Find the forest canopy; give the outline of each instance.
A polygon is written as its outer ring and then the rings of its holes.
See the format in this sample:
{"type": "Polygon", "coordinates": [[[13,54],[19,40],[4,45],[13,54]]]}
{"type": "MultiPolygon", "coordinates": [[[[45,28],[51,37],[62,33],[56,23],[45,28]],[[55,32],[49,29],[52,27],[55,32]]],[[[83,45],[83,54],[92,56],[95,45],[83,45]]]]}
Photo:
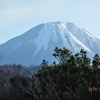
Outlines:
{"type": "Polygon", "coordinates": [[[59,63],[57,63],[54,61],[52,65],[48,65],[48,62],[50,61],[43,60],[43,62],[38,66],[25,67],[21,65],[8,65],[0,66],[0,100],[100,100],[100,56],[97,54],[94,55],[93,60],[92,60],[87,56],[87,52],[83,49],[81,49],[79,53],[73,54],[72,53],[72,52],[65,48],[60,48],[56,47],[54,50],[54,52],[53,56],[57,59],[59,63]]]}

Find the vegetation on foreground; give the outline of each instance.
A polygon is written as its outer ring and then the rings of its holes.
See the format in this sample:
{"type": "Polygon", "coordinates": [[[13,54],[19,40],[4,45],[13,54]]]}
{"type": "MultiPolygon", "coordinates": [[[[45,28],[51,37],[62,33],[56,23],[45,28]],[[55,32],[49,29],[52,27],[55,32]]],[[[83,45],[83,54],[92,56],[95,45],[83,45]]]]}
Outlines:
{"type": "Polygon", "coordinates": [[[64,48],[62,49],[57,47],[54,49],[54,53],[53,56],[58,59],[58,62],[60,63],[53,62],[52,66],[47,64],[49,63],[45,60],[43,60],[42,64],[38,66],[32,67],[26,67],[19,65],[8,65],[0,66],[0,100],[100,100],[100,56],[97,54],[94,55],[93,60],[92,60],[87,56],[87,52],[82,49],[79,53],[73,54],[68,49],[64,48]]]}

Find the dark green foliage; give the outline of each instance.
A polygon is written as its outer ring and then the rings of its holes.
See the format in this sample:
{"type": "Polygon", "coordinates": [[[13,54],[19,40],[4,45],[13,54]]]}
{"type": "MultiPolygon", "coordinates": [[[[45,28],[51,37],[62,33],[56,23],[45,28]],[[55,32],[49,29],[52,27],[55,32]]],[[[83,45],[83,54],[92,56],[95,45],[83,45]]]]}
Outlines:
{"type": "Polygon", "coordinates": [[[26,69],[28,68],[23,67],[20,65],[15,65],[9,66],[7,65],[0,67],[0,100],[100,100],[100,56],[97,54],[95,54],[93,59],[91,62],[91,59],[87,57],[87,52],[82,49],[81,49],[79,53],[76,53],[74,56],[68,49],[64,48],[63,49],[61,48],[56,47],[54,50],[54,52],[53,56],[58,59],[59,63],[54,62],[53,65],[48,65],[48,62],[45,60],[44,59],[41,65],[41,70],[39,66],[39,70],[35,72],[32,68],[26,69]]]}

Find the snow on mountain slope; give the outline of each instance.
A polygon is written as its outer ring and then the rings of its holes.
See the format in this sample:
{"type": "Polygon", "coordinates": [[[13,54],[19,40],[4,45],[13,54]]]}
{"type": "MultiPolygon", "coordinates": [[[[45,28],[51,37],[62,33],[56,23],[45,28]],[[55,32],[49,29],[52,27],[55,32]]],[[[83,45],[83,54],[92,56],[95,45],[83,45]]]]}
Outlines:
{"type": "Polygon", "coordinates": [[[92,57],[93,57],[93,55],[97,53],[100,54],[100,39],[99,39],[83,29],[76,26],[72,23],[67,22],[63,22],[57,21],[59,22],[52,22],[41,24],[33,28],[21,35],[12,39],[1,45],[0,46],[0,51],[3,52],[4,56],[2,62],[1,60],[0,64],[11,64],[15,63],[16,64],[20,64],[28,66],[32,64],[35,65],[37,65],[41,63],[43,59],[45,59],[50,62],[49,63],[49,64],[53,62],[55,60],[52,55],[54,52],[54,48],[57,47],[61,47],[59,48],[65,47],[70,50],[74,53],[75,53],[79,52],[82,48],[86,50],[87,51],[89,56],[92,57]]]}
{"type": "Polygon", "coordinates": [[[96,37],[99,39],[100,39],[100,37],[96,37]]]}

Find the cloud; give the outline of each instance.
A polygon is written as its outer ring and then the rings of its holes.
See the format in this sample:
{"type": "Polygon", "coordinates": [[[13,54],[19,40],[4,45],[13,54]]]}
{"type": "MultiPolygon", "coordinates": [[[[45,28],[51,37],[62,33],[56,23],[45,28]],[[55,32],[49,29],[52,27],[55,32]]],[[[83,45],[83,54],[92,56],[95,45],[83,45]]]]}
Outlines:
{"type": "Polygon", "coordinates": [[[31,14],[31,9],[27,7],[21,7],[17,8],[18,7],[11,9],[7,9],[0,12],[1,18],[0,23],[2,23],[2,26],[7,25],[8,23],[8,25],[12,23],[16,23],[21,22],[28,18],[29,18],[30,13],[29,15],[30,12],[31,14]]]}
{"type": "Polygon", "coordinates": [[[19,1],[7,0],[2,0],[4,1],[0,2],[0,9],[1,7],[0,14],[2,16],[0,16],[2,20],[0,22],[1,23],[3,24],[1,25],[0,26],[9,25],[15,23],[19,23],[20,21],[20,23],[26,20],[34,19],[39,18],[39,19],[41,18],[45,18],[49,19],[49,17],[57,17],[61,11],[60,8],[63,6],[59,6],[64,2],[66,1],[64,0],[58,0],[60,1],[56,0],[55,1],[47,0],[49,1],[45,0],[40,0],[42,1],[37,0],[37,2],[33,0],[34,1],[29,0],[27,3],[26,1],[24,2],[17,0],[19,1]]]}
{"type": "MultiPolygon", "coordinates": [[[[27,2],[25,1],[24,3],[23,0],[22,1],[18,0],[14,1],[16,0],[0,0],[0,20],[1,18],[0,22],[0,24],[1,22],[0,27],[2,27],[16,23],[20,23],[26,20],[31,19],[29,18],[35,14],[31,12],[33,12],[33,10],[31,6],[29,6],[32,5],[31,2],[31,0],[30,0],[27,2]],[[30,3],[30,5],[29,4],[27,3],[30,3]]],[[[33,2],[35,0],[32,1],[33,2]]],[[[34,10],[36,10],[35,8],[34,10]]]]}
{"type": "Polygon", "coordinates": [[[0,6],[6,4],[10,2],[12,2],[12,0],[0,0],[0,6]]]}
{"type": "Polygon", "coordinates": [[[22,7],[20,8],[15,8],[8,10],[2,11],[2,15],[7,18],[11,18],[9,19],[15,18],[15,19],[21,16],[27,15],[27,12],[31,11],[30,10],[30,8],[26,8],[22,7]]]}

